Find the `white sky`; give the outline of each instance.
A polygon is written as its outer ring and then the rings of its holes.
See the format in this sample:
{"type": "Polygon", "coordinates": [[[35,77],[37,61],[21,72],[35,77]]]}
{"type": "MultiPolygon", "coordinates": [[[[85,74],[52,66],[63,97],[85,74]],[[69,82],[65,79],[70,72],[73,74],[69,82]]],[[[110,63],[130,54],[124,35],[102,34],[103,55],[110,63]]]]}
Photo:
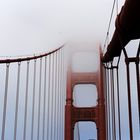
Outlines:
{"type": "Polygon", "coordinates": [[[11,55],[22,55],[42,52],[46,51],[51,48],[51,49],[56,48],[62,44],[69,41],[74,40],[86,39],[94,41],[99,41],[103,44],[105,37],[107,28],[110,16],[113,0],[80,0],[19,0],[1,0],[0,3],[0,51],[0,56],[11,55]]]}

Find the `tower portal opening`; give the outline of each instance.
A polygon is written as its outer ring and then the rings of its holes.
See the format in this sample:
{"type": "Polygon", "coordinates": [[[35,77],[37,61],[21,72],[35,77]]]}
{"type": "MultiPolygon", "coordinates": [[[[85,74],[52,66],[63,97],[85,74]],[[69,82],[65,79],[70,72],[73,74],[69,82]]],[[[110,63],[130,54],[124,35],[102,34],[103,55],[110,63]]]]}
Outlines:
{"type": "Polygon", "coordinates": [[[82,121],[84,122],[78,122],[75,124],[74,131],[74,140],[80,140],[78,139],[83,140],[97,140],[97,131],[96,124],[93,122],[86,122],[82,121]]]}

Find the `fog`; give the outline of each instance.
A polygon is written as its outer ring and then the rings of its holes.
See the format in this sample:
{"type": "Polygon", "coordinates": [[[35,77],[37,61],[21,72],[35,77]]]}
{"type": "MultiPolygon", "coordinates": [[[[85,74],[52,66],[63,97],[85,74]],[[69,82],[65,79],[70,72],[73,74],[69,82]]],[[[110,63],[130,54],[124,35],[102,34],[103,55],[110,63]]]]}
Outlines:
{"type": "MultiPolygon", "coordinates": [[[[0,27],[0,56],[11,55],[23,55],[42,52],[46,51],[50,49],[56,48],[62,44],[68,42],[72,40],[83,40],[100,41],[103,45],[105,38],[106,34],[112,6],[112,0],[97,1],[93,0],[34,0],[36,1],[28,0],[24,0],[19,1],[15,0],[12,1],[8,0],[0,0],[0,20],[1,18],[0,27]]],[[[122,1],[118,3],[121,5],[123,3],[122,1]]],[[[113,16],[116,17],[116,14],[113,16]]]]}
{"type": "MultiPolygon", "coordinates": [[[[99,42],[101,45],[103,47],[107,31],[113,0],[78,0],[19,0],[21,1],[15,0],[1,0],[0,3],[0,56],[14,56],[38,54],[40,53],[49,51],[59,47],[63,44],[68,43],[72,41],[79,41],[99,42]]],[[[122,123],[123,127],[126,132],[123,138],[127,139],[128,130],[127,125],[127,119],[125,119],[125,114],[126,106],[121,110],[122,114],[122,123]]],[[[113,16],[109,37],[109,41],[115,28],[114,23],[116,16],[116,10],[113,16]]],[[[125,102],[126,96],[123,94],[121,96],[121,103],[125,102]]],[[[119,11],[124,1],[125,0],[119,0],[119,11]]],[[[125,85],[123,80],[122,83],[122,91],[120,92],[124,93],[124,87],[125,85]]],[[[83,124],[81,124],[81,130],[83,133],[85,130],[82,126],[86,126],[83,124]]],[[[136,46],[139,44],[136,42],[132,42],[131,45],[136,46]]],[[[129,50],[130,55],[134,55],[135,48],[134,51],[129,50]]],[[[121,68],[121,76],[124,76],[123,72],[124,68],[121,68]]],[[[78,65],[73,66],[77,67],[78,65]]],[[[88,128],[88,130],[92,128],[88,128]]]]}

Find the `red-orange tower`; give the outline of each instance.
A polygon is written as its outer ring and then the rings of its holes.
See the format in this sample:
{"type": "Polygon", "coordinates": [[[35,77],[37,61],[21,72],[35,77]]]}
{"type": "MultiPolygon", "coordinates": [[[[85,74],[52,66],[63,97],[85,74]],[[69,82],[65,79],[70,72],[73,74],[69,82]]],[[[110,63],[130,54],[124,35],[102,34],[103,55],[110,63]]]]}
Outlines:
{"type": "Polygon", "coordinates": [[[101,52],[100,47],[98,52],[99,54],[99,59],[98,70],[95,72],[87,72],[89,73],[83,72],[85,73],[73,72],[72,69],[71,62],[73,54],[76,52],[80,52],[81,50],[79,49],[72,51],[70,56],[69,61],[67,77],[67,92],[66,97],[65,116],[65,140],[73,140],[74,138],[74,127],[76,122],[81,121],[91,121],[96,123],[97,130],[97,134],[98,140],[106,140],[105,118],[105,106],[104,99],[103,86],[103,82],[102,65],[100,60],[101,58],[101,52]],[[96,85],[98,94],[98,102],[96,106],[94,107],[85,107],[83,108],[79,107],[75,107],[73,104],[73,90],[75,85],[77,85],[78,84],[92,84],[96,85]]]}

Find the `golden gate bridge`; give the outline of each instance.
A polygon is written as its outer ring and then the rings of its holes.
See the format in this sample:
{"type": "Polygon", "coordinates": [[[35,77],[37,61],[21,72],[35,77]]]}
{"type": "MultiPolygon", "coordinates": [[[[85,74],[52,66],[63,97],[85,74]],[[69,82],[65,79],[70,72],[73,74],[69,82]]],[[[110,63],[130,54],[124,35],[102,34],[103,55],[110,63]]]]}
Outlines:
{"type": "MultiPolygon", "coordinates": [[[[135,108],[131,106],[135,104],[138,111],[137,117],[138,123],[140,116],[140,83],[139,66],[140,56],[139,58],[140,50],[140,46],[133,46],[137,50],[135,56],[129,56],[129,55],[125,47],[129,42],[131,40],[140,38],[140,17],[139,10],[140,2],[137,0],[126,0],[124,5],[116,20],[116,28],[111,41],[108,45],[107,42],[109,33],[110,21],[104,48],[107,43],[107,52],[103,52],[100,45],[93,47],[79,47],[69,48],[64,45],[53,51],[39,55],[35,55],[31,56],[0,59],[1,87],[0,92],[1,108],[0,106],[1,113],[0,130],[1,140],[63,140],[74,140],[74,131],[76,123],[82,121],[88,121],[96,123],[97,133],[97,140],[123,140],[122,119],[121,114],[122,104],[119,97],[124,93],[120,93],[120,88],[121,80],[125,81],[127,85],[127,94],[126,98],[128,113],[128,122],[127,124],[129,131],[127,138],[131,140],[138,140],[140,137],[134,133],[135,126],[135,122],[134,118],[136,118],[133,113],[135,108]],[[83,85],[87,84],[95,85],[97,89],[97,105],[90,107],[76,107],[73,103],[73,92],[76,85],[83,85]],[[74,62],[72,57],[78,53],[82,53],[84,52],[88,53],[84,57],[88,57],[89,54],[97,55],[97,70],[93,71],[75,72],[72,66],[74,62]],[[132,65],[136,71],[132,74],[135,78],[135,90],[137,94],[137,100],[132,100],[133,93],[132,86],[131,86],[134,81],[132,81],[131,69],[132,65]],[[126,78],[120,80],[119,72],[121,59],[125,60],[122,66],[126,67],[126,78]],[[9,131],[11,135],[9,139],[9,131]],[[122,57],[123,53],[125,57],[122,57]]],[[[80,135],[78,134],[76,139],[80,140],[80,135]]],[[[91,65],[89,60],[87,63],[91,65]]],[[[79,56],[79,63],[81,58],[79,56]]],[[[78,128],[78,129],[77,133],[80,133],[78,128]]]]}

